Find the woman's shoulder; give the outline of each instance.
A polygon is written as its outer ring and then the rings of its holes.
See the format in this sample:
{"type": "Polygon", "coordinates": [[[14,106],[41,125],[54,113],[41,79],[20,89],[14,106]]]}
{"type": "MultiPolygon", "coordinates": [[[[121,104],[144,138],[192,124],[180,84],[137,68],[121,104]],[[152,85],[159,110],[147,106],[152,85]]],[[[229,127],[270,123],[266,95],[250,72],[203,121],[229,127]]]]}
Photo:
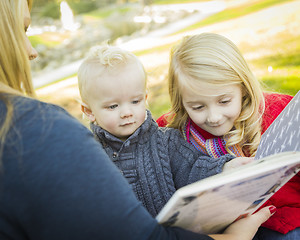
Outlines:
{"type": "Polygon", "coordinates": [[[30,114],[35,115],[35,114],[40,115],[49,114],[47,115],[54,113],[59,114],[66,115],[70,116],[68,112],[61,107],[57,105],[49,103],[44,102],[37,99],[27,97],[19,96],[14,96],[12,102],[13,100],[14,110],[14,115],[17,116],[22,117],[23,115],[30,114]]]}
{"type": "Polygon", "coordinates": [[[23,126],[27,124],[31,125],[34,124],[40,125],[45,124],[50,124],[56,122],[69,122],[69,123],[73,122],[77,124],[80,122],[69,114],[66,110],[61,107],[57,105],[41,101],[37,99],[19,96],[13,98],[13,103],[14,109],[13,118],[14,124],[21,125],[23,126]]]}
{"type": "MultiPolygon", "coordinates": [[[[40,101],[39,100],[25,97],[14,97],[13,102],[14,107],[13,120],[13,124],[14,128],[20,133],[25,141],[29,141],[35,143],[39,143],[43,142],[45,144],[47,142],[57,138],[58,135],[66,135],[75,137],[77,132],[85,131],[89,131],[86,127],[73,117],[64,109],[57,105],[40,101]]],[[[16,134],[13,131],[12,134],[16,134]]]]}
{"type": "Polygon", "coordinates": [[[38,165],[37,162],[41,159],[47,162],[49,159],[49,162],[58,161],[65,156],[69,156],[69,158],[65,158],[63,162],[69,162],[77,157],[78,153],[78,148],[84,143],[89,143],[93,144],[93,138],[91,132],[82,124],[76,119],[69,114],[62,108],[56,105],[43,102],[35,99],[24,97],[13,97],[12,101],[14,108],[11,127],[6,137],[4,154],[7,161],[11,159],[11,163],[19,164],[13,161],[17,157],[23,159],[26,164],[38,165]]]}

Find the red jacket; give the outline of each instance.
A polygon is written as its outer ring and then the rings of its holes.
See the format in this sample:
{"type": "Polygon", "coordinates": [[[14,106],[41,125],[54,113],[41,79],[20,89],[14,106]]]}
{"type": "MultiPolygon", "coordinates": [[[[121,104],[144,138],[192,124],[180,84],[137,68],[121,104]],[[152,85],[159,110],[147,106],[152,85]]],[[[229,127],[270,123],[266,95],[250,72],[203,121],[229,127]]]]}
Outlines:
{"type": "MultiPolygon", "coordinates": [[[[299,173],[295,176],[283,187],[264,204],[264,206],[271,205],[276,206],[277,210],[275,214],[267,221],[261,226],[263,226],[282,233],[286,233],[300,226],[300,175],[299,173]]],[[[265,93],[265,111],[263,116],[262,125],[262,135],[266,130],[281,112],[290,101],[292,98],[292,96],[280,94],[272,93],[265,93]]],[[[166,113],[156,120],[159,126],[167,126],[166,113]]],[[[201,128],[201,134],[205,137],[210,134],[205,134],[201,128]]]]}
{"type": "MultiPolygon", "coordinates": [[[[277,210],[275,214],[268,220],[262,226],[275,230],[284,234],[300,226],[300,175],[299,173],[295,176],[274,195],[262,206],[272,205],[276,206],[277,210]]],[[[288,95],[276,94],[265,94],[265,103],[266,107],[263,119],[262,126],[262,132],[263,134],[266,130],[284,108],[288,104],[292,97],[288,95]]]]}

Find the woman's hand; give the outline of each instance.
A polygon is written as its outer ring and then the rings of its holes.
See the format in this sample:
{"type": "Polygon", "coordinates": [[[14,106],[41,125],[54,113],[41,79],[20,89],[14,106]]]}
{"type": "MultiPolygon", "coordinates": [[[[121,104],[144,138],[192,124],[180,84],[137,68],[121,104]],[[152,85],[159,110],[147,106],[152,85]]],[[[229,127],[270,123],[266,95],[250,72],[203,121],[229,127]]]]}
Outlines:
{"type": "Polygon", "coordinates": [[[252,240],[257,231],[261,224],[265,222],[276,210],[277,209],[273,206],[270,206],[263,208],[254,214],[248,216],[237,221],[232,224],[225,230],[223,234],[208,235],[211,237],[215,239],[216,240],[252,240]]]}

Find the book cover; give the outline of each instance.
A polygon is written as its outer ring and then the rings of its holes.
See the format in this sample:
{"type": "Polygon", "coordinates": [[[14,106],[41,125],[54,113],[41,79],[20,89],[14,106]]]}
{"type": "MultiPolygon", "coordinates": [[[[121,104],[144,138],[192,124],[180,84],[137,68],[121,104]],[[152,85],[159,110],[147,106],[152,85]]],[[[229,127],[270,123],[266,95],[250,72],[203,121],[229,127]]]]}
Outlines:
{"type": "Polygon", "coordinates": [[[259,147],[258,147],[255,159],[259,159],[267,156],[281,152],[290,151],[300,151],[300,90],[298,92],[265,132],[262,136],[259,147]]]}

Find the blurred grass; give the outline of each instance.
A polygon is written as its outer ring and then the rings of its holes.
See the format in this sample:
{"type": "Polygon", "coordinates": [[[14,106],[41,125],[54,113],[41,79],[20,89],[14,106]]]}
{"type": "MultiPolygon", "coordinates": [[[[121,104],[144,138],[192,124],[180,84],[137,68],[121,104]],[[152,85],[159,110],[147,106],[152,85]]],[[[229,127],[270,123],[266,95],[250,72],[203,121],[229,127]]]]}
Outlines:
{"type": "MultiPolygon", "coordinates": [[[[108,7],[102,8],[88,12],[88,13],[81,14],[83,21],[83,22],[87,23],[96,22],[100,25],[99,21],[103,20],[114,14],[116,14],[123,15],[132,10],[131,8],[125,5],[118,5],[114,7],[108,7]]],[[[54,32],[44,32],[44,33],[37,35],[33,36],[29,36],[29,39],[32,44],[33,48],[40,44],[45,46],[48,47],[54,47],[60,44],[64,40],[69,38],[70,33],[66,33],[68,32],[58,34],[54,32]]]]}
{"type": "MultiPolygon", "coordinates": [[[[294,36],[286,32],[275,35],[277,36],[265,43],[263,42],[258,45],[244,45],[238,46],[242,53],[245,54],[256,52],[266,52],[269,54],[259,54],[260,57],[252,59],[246,59],[254,73],[261,83],[264,91],[269,91],[292,95],[295,95],[300,89],[300,53],[300,41],[299,36],[294,36]],[[272,67],[272,71],[268,72],[268,67],[272,67]]],[[[203,20],[198,23],[184,29],[183,31],[193,30],[212,23],[216,23],[235,18],[281,3],[289,1],[278,1],[268,0],[266,1],[250,1],[245,5],[225,10],[223,12],[217,13],[203,20]]],[[[155,119],[168,111],[170,106],[167,83],[165,81],[154,85],[148,88],[153,93],[148,101],[150,110],[151,110],[155,119]]],[[[138,55],[162,51],[169,51],[170,49],[175,43],[173,44],[168,44],[135,53],[138,55]]],[[[164,68],[168,68],[167,64],[164,68]]]]}
{"type": "Polygon", "coordinates": [[[168,66],[166,63],[165,65],[161,65],[157,67],[153,70],[147,70],[148,84],[147,82],[148,92],[148,100],[147,98],[148,107],[151,111],[154,119],[158,118],[160,116],[165,113],[169,109],[170,105],[170,101],[169,98],[167,80],[168,66]]]}
{"type": "MultiPolygon", "coordinates": [[[[294,35],[286,31],[277,34],[268,41],[251,45],[251,43],[242,43],[238,46],[245,57],[254,73],[262,83],[264,90],[294,95],[300,90],[300,53],[300,40],[299,35],[294,35]],[[272,71],[268,71],[268,67],[272,67],[272,71]],[[255,57],[246,57],[251,55],[255,55],[255,57]]],[[[152,69],[146,69],[149,73],[148,90],[149,88],[148,105],[155,119],[168,111],[170,104],[167,83],[167,73],[168,65],[166,64],[152,69]]],[[[247,4],[222,11],[211,16],[196,24],[184,29],[184,31],[193,30],[212,23],[216,23],[235,18],[281,3],[289,1],[266,0],[260,1],[248,1],[247,4]]],[[[73,99],[69,98],[60,100],[55,99],[56,103],[63,106],[82,122],[79,104],[73,99]],[[73,101],[72,109],[69,109],[70,103],[73,101]],[[74,112],[74,106],[79,108],[74,112]]],[[[142,51],[133,52],[140,57],[149,54],[153,54],[168,51],[176,42],[142,51]]],[[[106,10],[103,12],[95,11],[88,16],[105,17],[113,12],[106,10]]],[[[181,3],[194,2],[192,1],[180,1],[174,0],[170,1],[162,0],[158,0],[154,3],[170,4],[179,2],[181,3]]]]}
{"type": "Polygon", "coordinates": [[[173,45],[174,47],[174,43],[170,44],[161,45],[157,47],[147,49],[138,51],[134,51],[134,54],[138,56],[140,56],[148,54],[152,54],[157,52],[168,51],[172,48],[173,45]]]}
{"type": "Polygon", "coordinates": [[[153,0],[154,4],[181,4],[186,3],[201,2],[207,2],[207,0],[154,0],[154,2],[153,0]]]}
{"type": "MultiPolygon", "coordinates": [[[[46,33],[42,35],[38,35],[30,36],[28,37],[31,43],[34,48],[39,44],[45,45],[47,47],[54,47],[59,45],[60,43],[61,45],[61,39],[51,37],[51,33],[46,33]]],[[[52,35],[54,35],[53,33],[52,35]]]]}
{"type": "Polygon", "coordinates": [[[264,89],[267,91],[274,92],[278,92],[291,95],[294,96],[299,90],[299,83],[300,79],[299,75],[288,75],[284,76],[284,75],[279,76],[281,75],[268,76],[266,75],[261,77],[262,82],[264,85],[264,89]]]}
{"type": "Polygon", "coordinates": [[[241,5],[237,7],[231,8],[226,9],[218,13],[212,15],[199,22],[177,32],[177,33],[182,32],[189,31],[198,28],[206,26],[212,24],[232,19],[247,15],[248,14],[267,8],[274,5],[279,4],[286,2],[293,1],[291,0],[271,0],[257,1],[259,0],[253,1],[249,1],[245,4],[241,5]]]}
{"type": "Polygon", "coordinates": [[[130,11],[131,9],[130,7],[124,6],[120,5],[122,6],[114,6],[113,8],[111,7],[101,8],[87,13],[83,14],[83,17],[86,19],[94,18],[95,19],[104,19],[108,17],[113,14],[120,13],[120,14],[124,14],[130,11]]]}
{"type": "Polygon", "coordinates": [[[261,80],[263,85],[266,90],[289,94],[294,96],[300,89],[300,55],[298,54],[300,51],[300,43],[299,36],[294,36],[289,33],[286,32],[276,35],[276,40],[270,41],[266,44],[262,44],[262,46],[256,46],[267,51],[272,53],[249,61],[253,65],[254,69],[258,69],[257,72],[259,72],[258,77],[261,80]],[[267,69],[270,68],[270,71],[267,69]]]}

